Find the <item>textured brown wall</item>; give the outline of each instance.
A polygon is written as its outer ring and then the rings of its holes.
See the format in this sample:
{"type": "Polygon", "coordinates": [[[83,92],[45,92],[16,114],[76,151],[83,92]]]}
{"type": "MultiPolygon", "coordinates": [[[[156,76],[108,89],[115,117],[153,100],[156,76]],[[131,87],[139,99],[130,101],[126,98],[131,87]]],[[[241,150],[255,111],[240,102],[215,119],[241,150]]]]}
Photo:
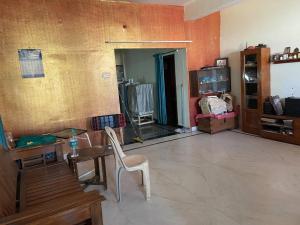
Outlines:
{"type": "MultiPolygon", "coordinates": [[[[220,14],[221,13],[217,12],[205,17],[191,21],[187,21],[185,25],[186,33],[186,38],[193,41],[187,46],[188,58],[188,70],[199,70],[201,67],[214,65],[215,59],[220,56],[220,14]]],[[[198,103],[199,97],[190,97],[190,115],[191,127],[196,125],[195,117],[199,112],[199,108],[198,103]]]]}
{"type": "Polygon", "coordinates": [[[117,45],[105,44],[105,40],[185,40],[183,13],[183,7],[119,3],[111,3],[95,0],[0,0],[0,113],[7,130],[13,131],[15,136],[32,133],[48,132],[71,126],[81,128],[85,128],[87,124],[87,118],[96,115],[119,113],[119,106],[115,66],[114,48],[165,48],[186,47],[186,44],[121,44],[117,45]],[[42,49],[43,62],[46,78],[21,79],[17,50],[23,48],[35,48],[42,49]],[[110,79],[102,79],[101,74],[109,71],[112,75],[110,79]],[[125,23],[126,29],[122,28],[125,23]]]}

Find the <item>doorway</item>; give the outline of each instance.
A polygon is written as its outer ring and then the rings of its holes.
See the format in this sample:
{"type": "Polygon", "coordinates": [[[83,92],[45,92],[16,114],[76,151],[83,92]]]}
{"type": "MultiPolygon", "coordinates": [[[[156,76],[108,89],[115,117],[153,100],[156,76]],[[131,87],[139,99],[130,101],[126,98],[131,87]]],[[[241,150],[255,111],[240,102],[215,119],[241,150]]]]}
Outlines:
{"type": "Polygon", "coordinates": [[[188,96],[188,85],[186,63],[186,49],[115,49],[116,68],[120,100],[120,110],[126,117],[127,126],[124,129],[124,144],[129,144],[135,142],[134,138],[138,136],[145,140],[153,139],[176,134],[177,127],[189,127],[188,96]],[[164,76],[165,97],[166,97],[167,124],[163,125],[158,122],[158,83],[156,71],[155,55],[162,54],[162,61],[164,76]],[[138,112],[142,113],[146,110],[140,111],[146,105],[152,109],[147,111],[153,115],[153,123],[139,125],[135,118],[139,115],[134,111],[138,108],[138,112]],[[144,96],[145,92],[138,94],[138,88],[145,85],[151,86],[152,94],[146,94],[146,96],[152,96],[151,104],[139,104],[147,101],[136,101],[137,96],[144,96]],[[134,100],[137,104],[132,104],[134,100]],[[141,107],[132,107],[139,105],[141,107]]]}
{"type": "Polygon", "coordinates": [[[177,101],[176,84],[175,63],[175,59],[174,54],[170,54],[172,55],[167,55],[163,57],[164,69],[165,90],[166,99],[166,103],[167,115],[168,115],[167,120],[167,125],[176,127],[177,125],[178,127],[178,122],[177,101]]]}

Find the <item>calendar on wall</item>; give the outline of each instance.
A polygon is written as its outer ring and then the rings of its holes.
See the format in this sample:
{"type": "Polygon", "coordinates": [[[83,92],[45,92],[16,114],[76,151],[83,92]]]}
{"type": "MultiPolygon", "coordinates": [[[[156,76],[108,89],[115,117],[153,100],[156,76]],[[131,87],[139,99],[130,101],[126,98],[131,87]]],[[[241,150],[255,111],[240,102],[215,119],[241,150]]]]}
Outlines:
{"type": "Polygon", "coordinates": [[[18,52],[20,64],[21,74],[22,78],[34,78],[43,77],[45,76],[44,71],[42,60],[42,54],[40,49],[19,49],[18,52]]]}

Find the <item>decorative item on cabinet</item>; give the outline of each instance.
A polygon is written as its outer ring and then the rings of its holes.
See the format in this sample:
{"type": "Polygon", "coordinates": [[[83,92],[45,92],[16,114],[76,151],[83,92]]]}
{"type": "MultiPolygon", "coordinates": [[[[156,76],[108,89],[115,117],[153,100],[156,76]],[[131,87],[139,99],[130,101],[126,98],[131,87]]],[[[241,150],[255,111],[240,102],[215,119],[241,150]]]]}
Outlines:
{"type": "Polygon", "coordinates": [[[267,46],[268,45],[261,43],[256,46],[254,47],[259,48],[267,48],[267,46]]]}
{"type": "Polygon", "coordinates": [[[215,60],[215,66],[220,67],[224,67],[229,66],[228,59],[229,58],[219,58],[215,60]]]}
{"type": "Polygon", "coordinates": [[[289,54],[291,50],[291,47],[286,47],[284,50],[284,54],[289,54]]]}

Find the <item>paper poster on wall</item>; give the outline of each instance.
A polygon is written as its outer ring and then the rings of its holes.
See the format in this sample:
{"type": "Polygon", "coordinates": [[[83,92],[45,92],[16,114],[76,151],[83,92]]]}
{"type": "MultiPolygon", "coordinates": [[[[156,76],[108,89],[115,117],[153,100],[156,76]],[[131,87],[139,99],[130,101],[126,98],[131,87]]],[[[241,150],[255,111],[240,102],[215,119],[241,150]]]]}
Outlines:
{"type": "Polygon", "coordinates": [[[42,61],[42,57],[41,50],[39,49],[21,49],[19,50],[18,51],[20,64],[21,70],[21,74],[23,78],[33,78],[44,77],[44,71],[42,61]]]}

